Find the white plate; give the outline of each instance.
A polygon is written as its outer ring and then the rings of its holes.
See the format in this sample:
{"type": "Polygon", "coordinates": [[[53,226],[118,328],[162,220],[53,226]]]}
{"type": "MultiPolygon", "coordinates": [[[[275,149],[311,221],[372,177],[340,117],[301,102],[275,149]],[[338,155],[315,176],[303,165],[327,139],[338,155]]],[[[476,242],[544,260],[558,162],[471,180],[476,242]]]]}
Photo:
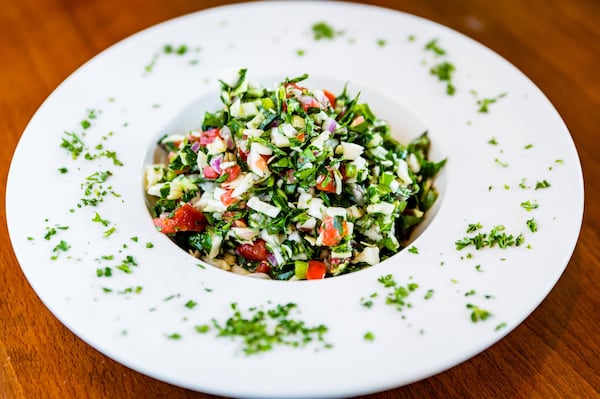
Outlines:
{"type": "Polygon", "coordinates": [[[9,231],[16,254],[27,279],[48,308],[74,333],[106,355],[142,373],[187,388],[228,396],[267,397],[311,397],[348,396],[388,389],[422,379],[456,365],[492,345],[521,323],[548,294],[568,263],[577,240],[583,213],[583,185],[579,159],[567,128],[548,100],[523,74],[493,52],[454,31],[422,19],[386,9],[335,2],[262,2],[217,8],[175,19],[132,36],[95,57],[60,85],[32,118],[17,147],[8,178],[6,205],[9,231]],[[442,195],[423,232],[412,244],[419,254],[404,251],[380,265],[356,273],[322,281],[277,282],[249,279],[210,268],[200,269],[199,264],[154,229],[143,199],[142,167],[154,142],[170,128],[200,124],[204,107],[211,112],[218,104],[216,75],[223,69],[246,66],[251,77],[266,84],[307,72],[311,77],[307,85],[339,90],[345,83],[380,116],[391,121],[399,136],[408,139],[427,129],[433,138],[433,159],[449,158],[437,183],[442,195]],[[194,326],[228,319],[233,301],[243,309],[295,302],[299,311],[291,316],[310,325],[327,325],[326,341],[333,347],[276,348],[261,355],[247,356],[240,352],[240,342],[196,332],[194,326]],[[468,223],[482,223],[481,233],[501,224],[512,234],[524,233],[525,243],[519,247],[456,250],[455,241],[465,237],[468,223]],[[413,306],[400,312],[385,303],[386,289],[376,279],[390,273],[398,283],[416,282],[420,287],[408,298],[413,306]],[[60,145],[65,130],[79,134],[93,154],[113,149],[124,166],[116,166],[108,157],[74,160],[60,145]],[[98,206],[77,206],[84,194],[82,185],[93,172],[112,171],[103,188],[121,195],[107,194],[98,206]],[[447,96],[444,84],[428,71],[444,60],[456,66],[453,79],[457,94],[447,96]],[[310,27],[323,20],[341,33],[330,39],[315,40],[310,27]],[[467,304],[473,304],[492,313],[486,321],[472,322],[467,304]],[[479,113],[477,99],[494,98],[503,92],[508,94],[489,105],[489,113],[479,113]],[[424,46],[433,39],[448,53],[438,57],[424,46]],[[184,55],[164,53],[165,44],[188,46],[184,55]],[[116,268],[129,255],[135,262],[129,275],[116,268]],[[372,308],[361,305],[361,299],[377,292],[372,308]],[[97,269],[112,267],[113,277],[97,277],[97,269]],[[540,230],[531,233],[525,221],[534,218],[540,230]],[[540,206],[527,212],[520,204],[527,201],[540,206]],[[535,190],[536,183],[546,180],[551,187],[535,190]],[[52,251],[62,240],[70,249],[52,251]],[[108,225],[92,221],[97,213],[108,225]],[[376,337],[371,342],[363,337],[368,331],[376,337]],[[86,130],[80,123],[83,119],[92,123],[86,130]],[[198,304],[192,308],[184,306],[190,299],[198,304]],[[43,238],[54,226],[56,234],[43,238]]]}

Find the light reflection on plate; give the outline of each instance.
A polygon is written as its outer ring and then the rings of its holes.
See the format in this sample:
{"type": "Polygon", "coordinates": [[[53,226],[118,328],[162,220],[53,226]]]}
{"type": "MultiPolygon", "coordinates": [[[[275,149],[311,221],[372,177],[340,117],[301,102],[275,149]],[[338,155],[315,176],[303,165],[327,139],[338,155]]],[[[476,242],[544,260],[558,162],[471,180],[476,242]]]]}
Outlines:
{"type": "Polygon", "coordinates": [[[6,203],[8,225],[13,247],[27,279],[48,308],[78,336],[108,356],[142,373],[187,388],[229,396],[278,397],[343,397],[382,390],[413,382],[444,370],[484,350],[522,322],[551,290],[566,266],[577,241],[583,210],[583,185],[579,160],[567,128],[543,94],[513,66],[482,46],[442,26],[406,14],[354,4],[313,2],[264,2],[217,8],[176,19],[139,33],[98,55],[59,86],[33,117],[19,143],[9,173],[6,203]],[[323,281],[280,283],[244,278],[201,266],[154,229],[144,204],[140,174],[149,151],[164,127],[181,122],[182,110],[217,90],[216,76],[220,70],[244,65],[255,80],[272,80],[308,73],[316,84],[347,84],[363,91],[376,114],[394,121],[396,104],[425,126],[433,139],[433,158],[449,157],[441,180],[444,192],[434,219],[412,244],[419,254],[405,251],[373,268],[323,281]],[[310,325],[325,324],[329,329],[326,339],[333,347],[279,348],[256,357],[240,355],[238,342],[195,332],[195,326],[229,318],[234,301],[242,308],[297,302],[298,317],[310,325]],[[524,234],[521,247],[456,250],[454,242],[465,237],[468,224],[481,223],[483,233],[500,224],[512,235],[524,234]],[[389,273],[401,284],[413,282],[420,286],[410,297],[411,307],[400,312],[385,303],[386,289],[376,279],[389,273]],[[452,97],[430,69],[445,61],[456,67],[452,80],[457,92],[452,97]],[[75,161],[60,145],[65,131],[76,133],[87,146],[75,161]],[[311,26],[324,20],[340,34],[331,39],[314,40],[311,26]],[[472,322],[470,303],[492,314],[485,321],[472,322]],[[424,48],[433,39],[447,53],[439,56],[424,48]],[[96,190],[106,193],[97,207],[88,206],[96,190]],[[485,113],[477,112],[485,99],[496,98],[485,113]],[[360,303],[377,292],[370,309],[360,303]],[[532,232],[526,222],[535,220],[539,231],[532,232]],[[246,16],[259,15],[268,28],[246,16]],[[363,338],[368,331],[375,337],[371,342],[363,338]],[[192,309],[184,305],[191,300],[198,304],[192,309]],[[523,204],[538,204],[528,212],[523,204]],[[544,180],[550,187],[535,189],[544,180]],[[108,266],[113,276],[102,276],[108,266]],[[163,51],[167,43],[176,51],[163,51]]]}

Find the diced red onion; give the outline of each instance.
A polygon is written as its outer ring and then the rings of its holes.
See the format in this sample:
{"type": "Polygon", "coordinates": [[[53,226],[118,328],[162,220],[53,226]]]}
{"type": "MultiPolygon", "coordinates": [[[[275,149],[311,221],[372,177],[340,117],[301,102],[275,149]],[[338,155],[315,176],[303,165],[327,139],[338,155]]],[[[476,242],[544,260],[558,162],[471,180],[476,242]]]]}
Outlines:
{"type": "Polygon", "coordinates": [[[336,121],[332,118],[327,118],[323,123],[323,127],[322,125],[323,130],[326,130],[330,132],[331,133],[333,133],[337,127],[337,125],[336,121]]]}
{"type": "Polygon", "coordinates": [[[278,265],[278,262],[276,257],[271,253],[269,253],[268,257],[267,255],[267,260],[274,266],[278,265]]]}
{"type": "Polygon", "coordinates": [[[221,167],[220,168],[223,159],[223,155],[217,155],[212,158],[209,163],[212,168],[218,173],[220,174],[222,172],[221,167]]]}
{"type": "Polygon", "coordinates": [[[191,147],[192,151],[196,152],[198,151],[200,147],[200,143],[197,141],[193,142],[193,143],[191,147]]]}

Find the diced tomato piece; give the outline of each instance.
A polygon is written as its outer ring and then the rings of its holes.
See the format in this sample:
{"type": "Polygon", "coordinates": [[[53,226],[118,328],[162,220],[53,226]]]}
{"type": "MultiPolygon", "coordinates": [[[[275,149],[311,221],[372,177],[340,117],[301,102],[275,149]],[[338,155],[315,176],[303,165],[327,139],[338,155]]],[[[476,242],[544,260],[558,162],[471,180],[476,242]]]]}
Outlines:
{"type": "Polygon", "coordinates": [[[201,132],[200,138],[199,139],[199,143],[204,146],[205,146],[212,143],[218,137],[220,137],[220,129],[218,128],[214,128],[206,131],[201,132]]]}
{"type": "Polygon", "coordinates": [[[298,141],[303,142],[304,142],[305,136],[305,132],[300,132],[296,137],[298,141]]]}
{"type": "Polygon", "coordinates": [[[322,108],[322,104],[317,101],[316,99],[312,98],[311,101],[302,103],[302,108],[303,106],[304,111],[306,111],[311,108],[322,108]]]}
{"type": "Polygon", "coordinates": [[[348,226],[346,220],[342,220],[338,227],[336,225],[334,216],[328,216],[324,218],[324,219],[320,227],[319,232],[323,238],[323,245],[331,247],[339,244],[343,237],[348,236],[348,226]]]}
{"type": "Polygon", "coordinates": [[[244,151],[242,148],[238,147],[238,154],[241,160],[245,162],[247,161],[248,153],[249,155],[249,150],[244,151]]]}
{"type": "Polygon", "coordinates": [[[336,192],[334,173],[332,168],[327,167],[328,173],[326,174],[320,174],[317,178],[315,187],[319,190],[332,193],[336,192]]]}
{"type": "Polygon", "coordinates": [[[200,232],[205,229],[207,222],[206,218],[202,212],[191,205],[187,203],[176,209],[172,217],[164,217],[156,218],[152,221],[158,230],[165,234],[171,234],[183,231],[193,231],[200,232]]]}
{"type": "Polygon", "coordinates": [[[228,174],[228,178],[225,181],[225,183],[228,183],[236,179],[239,175],[241,171],[241,170],[240,166],[236,164],[230,167],[224,169],[223,174],[226,173],[228,174]]]}
{"type": "Polygon", "coordinates": [[[219,173],[213,168],[209,165],[206,165],[203,169],[203,174],[205,178],[210,179],[216,179],[219,177],[219,173]]]}
{"type": "Polygon", "coordinates": [[[229,189],[231,190],[225,190],[225,191],[220,197],[221,202],[226,206],[228,206],[235,202],[236,200],[237,199],[232,197],[233,189],[229,189]]]}
{"type": "Polygon", "coordinates": [[[324,262],[313,260],[308,261],[308,267],[306,273],[306,280],[318,279],[322,279],[325,277],[327,268],[324,262]]]}
{"type": "Polygon", "coordinates": [[[261,261],[261,262],[257,268],[255,270],[256,273],[264,273],[268,274],[271,270],[271,268],[270,264],[266,261],[261,261]]]}
{"type": "Polygon", "coordinates": [[[336,103],[336,97],[334,94],[327,90],[323,90],[324,94],[328,99],[332,107],[335,107],[336,103]]]}
{"type": "Polygon", "coordinates": [[[251,261],[265,261],[270,254],[266,247],[265,240],[259,239],[251,244],[245,244],[241,245],[236,248],[236,252],[241,256],[251,261]]]}

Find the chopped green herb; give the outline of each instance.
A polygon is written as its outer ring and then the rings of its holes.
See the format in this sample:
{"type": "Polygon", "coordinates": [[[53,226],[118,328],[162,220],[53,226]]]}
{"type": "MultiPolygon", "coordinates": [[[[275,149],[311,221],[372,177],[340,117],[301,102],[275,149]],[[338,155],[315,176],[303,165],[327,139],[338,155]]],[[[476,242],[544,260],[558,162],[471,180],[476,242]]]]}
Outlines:
{"type": "Polygon", "coordinates": [[[201,333],[206,333],[210,330],[210,326],[205,324],[206,325],[197,325],[194,327],[196,331],[196,332],[201,333]]]}
{"type": "Polygon", "coordinates": [[[418,288],[418,284],[414,283],[409,283],[405,286],[398,285],[392,276],[393,275],[389,274],[384,276],[379,277],[378,280],[386,288],[391,288],[388,293],[386,297],[386,304],[390,305],[394,305],[398,311],[402,311],[406,307],[411,307],[412,305],[406,301],[410,293],[414,291],[418,288]]]}
{"type": "Polygon", "coordinates": [[[528,212],[538,208],[540,206],[536,203],[532,203],[532,202],[528,200],[523,202],[519,205],[523,208],[528,212]]]}
{"type": "Polygon", "coordinates": [[[527,189],[529,188],[526,183],[526,178],[524,178],[520,181],[519,186],[519,187],[523,189],[527,189]]]}
{"type": "Polygon", "coordinates": [[[87,120],[82,120],[81,123],[82,128],[84,129],[88,129],[91,125],[91,123],[87,120]]]}
{"type": "Polygon", "coordinates": [[[375,298],[379,295],[376,292],[372,294],[367,298],[361,298],[360,303],[361,301],[361,305],[367,308],[371,308],[373,306],[374,302],[373,303],[373,298],[375,298]]]}
{"type": "Polygon", "coordinates": [[[414,246],[412,246],[408,248],[408,252],[415,254],[419,254],[418,248],[414,246]]]}
{"type": "Polygon", "coordinates": [[[496,163],[502,167],[507,167],[510,165],[506,162],[504,162],[500,160],[497,158],[495,158],[494,161],[496,163]]]}
{"type": "Polygon", "coordinates": [[[528,144],[524,146],[524,149],[531,149],[533,146],[533,144],[528,144]]]}
{"type": "Polygon", "coordinates": [[[526,223],[531,232],[537,232],[538,230],[538,228],[536,220],[533,218],[532,218],[528,220],[527,219],[526,223]]]}
{"type": "Polygon", "coordinates": [[[328,39],[332,39],[336,36],[341,34],[341,32],[337,32],[328,24],[324,22],[319,22],[312,25],[312,30],[315,40],[328,39]]]}
{"type": "Polygon", "coordinates": [[[167,334],[167,338],[173,340],[178,340],[182,338],[181,334],[177,333],[167,334]]]}
{"type": "MultiPolygon", "coordinates": [[[[492,98],[488,98],[478,99],[476,100],[478,107],[479,105],[478,112],[481,113],[488,113],[489,111],[489,106],[507,95],[507,93],[502,93],[497,96],[492,98]]],[[[473,90],[471,92],[477,99],[477,93],[473,90]]]]}
{"type": "Polygon", "coordinates": [[[446,55],[446,51],[439,46],[437,42],[438,39],[434,39],[430,41],[425,45],[425,49],[434,53],[438,56],[446,55]]]}
{"type": "Polygon", "coordinates": [[[454,73],[455,69],[454,65],[445,61],[440,63],[433,66],[430,70],[430,74],[437,76],[439,81],[443,81],[446,82],[446,93],[449,95],[455,95],[456,89],[452,82],[452,74],[454,73]]]}
{"type": "Polygon", "coordinates": [[[368,331],[370,332],[366,332],[363,337],[365,341],[374,341],[375,337],[375,336],[372,332],[368,331]]]}
{"type": "Polygon", "coordinates": [[[107,267],[103,268],[98,268],[96,271],[97,277],[111,277],[112,275],[112,270],[110,267],[107,267]]]}
{"type": "Polygon", "coordinates": [[[304,49],[297,49],[296,52],[297,55],[300,56],[304,56],[306,52],[305,51],[304,49]]]}
{"type": "Polygon", "coordinates": [[[498,331],[502,329],[507,327],[507,323],[506,322],[502,322],[495,326],[494,331],[498,331]]]}
{"type": "Polygon", "coordinates": [[[155,245],[151,242],[146,242],[146,248],[153,248],[154,246],[155,245]]]}
{"type": "Polygon", "coordinates": [[[213,319],[213,325],[218,332],[217,336],[242,339],[242,351],[247,355],[251,355],[272,350],[274,346],[281,345],[296,347],[302,347],[316,340],[323,343],[326,348],[332,345],[324,343],[324,336],[327,331],[327,327],[323,325],[308,327],[303,321],[290,319],[290,312],[298,307],[293,303],[277,306],[271,309],[264,310],[260,307],[249,308],[247,317],[238,309],[237,304],[233,303],[231,307],[234,313],[222,325],[213,319]]]}
{"type": "Polygon", "coordinates": [[[467,233],[471,233],[476,231],[482,228],[482,226],[478,221],[477,223],[469,224],[468,225],[466,231],[467,233]]]}
{"type": "Polygon", "coordinates": [[[197,306],[197,302],[193,301],[194,300],[190,300],[185,303],[185,307],[189,308],[187,309],[192,309],[196,307],[197,306]]]}
{"type": "Polygon", "coordinates": [[[488,311],[477,306],[473,304],[468,304],[466,305],[467,309],[471,310],[471,315],[470,317],[472,322],[477,323],[475,322],[483,321],[489,318],[492,314],[488,311]]]}
{"type": "Polygon", "coordinates": [[[428,289],[430,290],[427,290],[424,296],[424,299],[427,300],[431,299],[433,297],[434,291],[433,289],[428,289]]]}
{"type": "Polygon", "coordinates": [[[116,226],[115,228],[114,226],[103,232],[103,237],[107,238],[113,234],[116,230],[116,226]]]}
{"type": "Polygon", "coordinates": [[[547,180],[543,180],[541,181],[537,181],[535,186],[535,190],[548,188],[548,187],[552,186],[550,184],[547,180]]]}
{"type": "Polygon", "coordinates": [[[66,150],[71,154],[73,160],[77,159],[84,149],[84,143],[79,136],[72,132],[65,131],[63,135],[62,140],[60,146],[66,150]]]}
{"type": "Polygon", "coordinates": [[[455,246],[457,250],[461,250],[469,246],[473,245],[477,251],[485,247],[489,247],[491,248],[497,245],[503,249],[514,246],[520,246],[524,241],[524,237],[521,233],[516,237],[512,234],[506,234],[504,225],[497,225],[487,233],[478,233],[471,236],[467,236],[460,240],[455,241],[455,246]]]}
{"type": "Polygon", "coordinates": [[[107,227],[110,223],[108,220],[101,218],[97,211],[96,213],[95,211],[95,215],[92,219],[93,222],[100,223],[104,226],[107,227]]]}
{"type": "Polygon", "coordinates": [[[55,254],[51,257],[52,260],[56,260],[58,258],[58,254],[61,252],[65,252],[71,248],[71,247],[68,243],[63,240],[62,240],[53,248],[52,252],[55,254]]]}
{"type": "Polygon", "coordinates": [[[68,168],[64,167],[61,167],[57,169],[60,172],[58,173],[65,174],[68,172],[68,168]]]}
{"type": "Polygon", "coordinates": [[[494,145],[498,145],[498,143],[496,139],[492,137],[489,141],[488,139],[488,144],[494,145]]]}
{"type": "Polygon", "coordinates": [[[384,47],[387,43],[385,39],[378,39],[376,42],[379,47],[384,47]]]}

